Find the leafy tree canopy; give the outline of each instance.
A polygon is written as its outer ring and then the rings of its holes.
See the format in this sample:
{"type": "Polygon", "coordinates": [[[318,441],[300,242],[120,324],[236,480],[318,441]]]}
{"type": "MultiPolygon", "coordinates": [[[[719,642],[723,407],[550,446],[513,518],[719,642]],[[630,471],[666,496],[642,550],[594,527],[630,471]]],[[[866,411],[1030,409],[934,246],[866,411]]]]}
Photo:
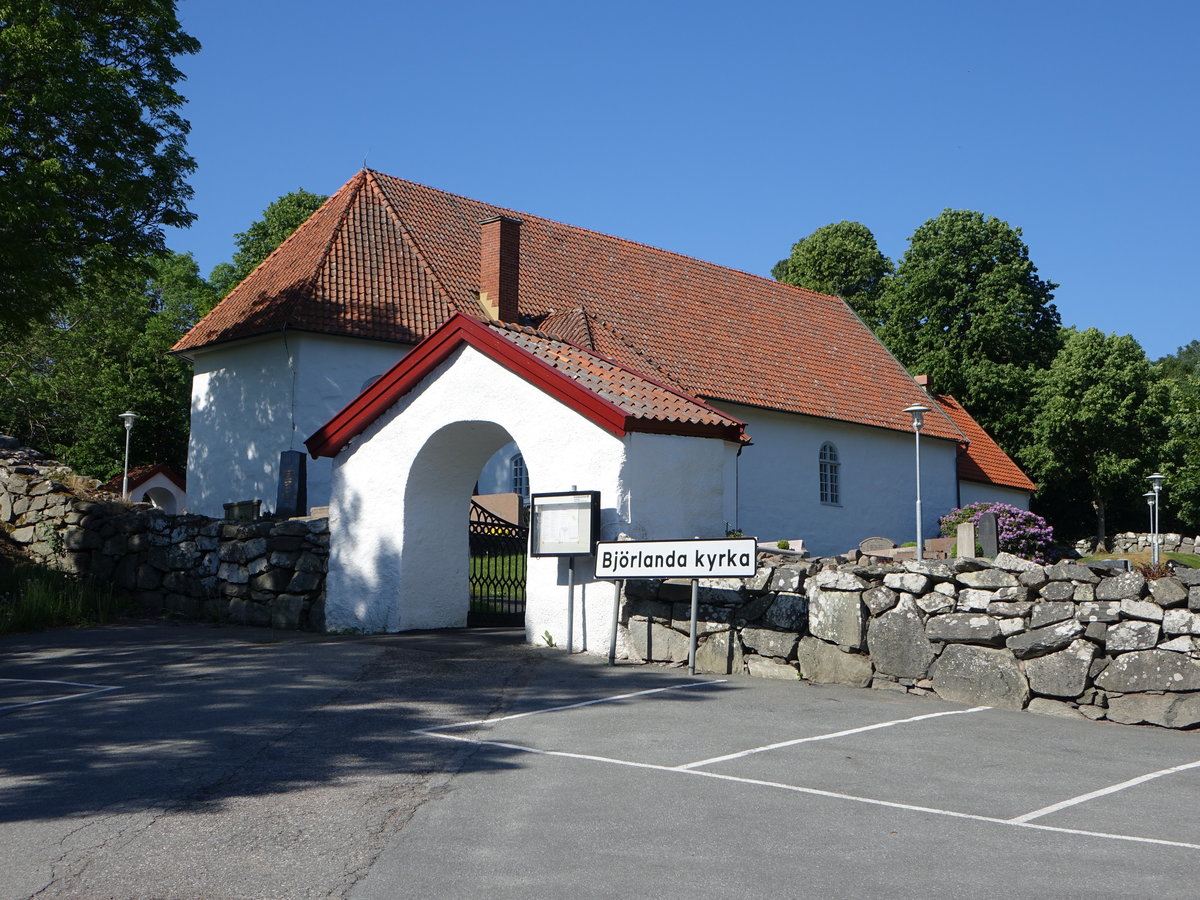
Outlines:
{"type": "Polygon", "coordinates": [[[107,479],[123,469],[124,429],[117,415],[129,408],[140,414],[131,448],[131,465],[165,462],[184,471],[189,425],[190,372],[188,366],[166,352],[214,301],[211,288],[201,277],[191,255],[173,254],[147,261],[147,275],[129,274],[93,282],[59,305],[49,321],[34,323],[19,333],[0,325],[0,431],[13,434],[87,475],[107,479]]]}
{"type": "Polygon", "coordinates": [[[1158,379],[1140,344],[1130,336],[1106,335],[1094,328],[1081,331],[1066,328],[1064,345],[1049,368],[1040,377],[1033,408],[1033,442],[1021,455],[1035,480],[1044,484],[1038,502],[1060,524],[1077,525],[1087,515],[1080,502],[1089,502],[1098,540],[1104,539],[1110,524],[1144,531],[1142,494],[1146,489],[1144,478],[1160,465],[1170,401],[1168,386],[1158,379]]]}
{"type": "Polygon", "coordinates": [[[888,280],[880,304],[882,323],[877,335],[912,372],[931,375],[937,390],[954,394],[988,428],[997,420],[978,401],[982,392],[1004,383],[1011,392],[1013,377],[1022,378],[1024,370],[1049,367],[1060,345],[1060,316],[1052,301],[1055,285],[1040,278],[1017,228],[977,212],[948,209],[916,230],[893,278],[888,280]]]}
{"type": "Polygon", "coordinates": [[[173,0],[81,0],[70,4],[45,0],[0,0],[0,321],[11,326],[45,314],[90,271],[110,280],[123,268],[140,265],[163,248],[163,226],[187,226],[195,216],[185,208],[192,192],[184,179],[196,166],[184,147],[188,124],[178,112],[184,100],[174,87],[183,77],[173,58],[198,51],[199,43],[180,29],[173,0]]]}
{"type": "Polygon", "coordinates": [[[260,219],[252,223],[245,231],[234,236],[237,248],[231,263],[222,263],[214,267],[209,279],[221,297],[225,296],[321,206],[327,197],[300,189],[283,195],[268,206],[260,219]]]}
{"type": "Polygon", "coordinates": [[[1177,349],[1176,353],[1165,356],[1157,361],[1163,375],[1178,381],[1185,381],[1191,375],[1200,374],[1200,340],[1192,340],[1190,343],[1177,349]]]}
{"type": "Polygon", "coordinates": [[[838,296],[845,300],[871,328],[879,324],[877,304],[886,281],[893,271],[892,262],[879,251],[874,235],[867,227],[857,222],[843,221],[821,227],[793,245],[791,255],[777,263],[771,272],[777,280],[819,292],[838,296]]]}

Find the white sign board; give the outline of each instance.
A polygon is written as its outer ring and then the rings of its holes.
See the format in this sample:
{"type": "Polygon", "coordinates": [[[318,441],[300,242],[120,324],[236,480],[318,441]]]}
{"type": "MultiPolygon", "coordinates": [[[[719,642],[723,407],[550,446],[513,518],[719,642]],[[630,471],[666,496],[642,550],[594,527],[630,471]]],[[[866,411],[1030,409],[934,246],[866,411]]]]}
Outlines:
{"type": "Polygon", "coordinates": [[[599,492],[594,491],[533,494],[531,498],[531,555],[536,557],[590,555],[599,530],[599,492]]]}
{"type": "Polygon", "coordinates": [[[596,549],[596,577],[610,579],[724,577],[750,577],[756,574],[756,559],[757,543],[755,538],[726,538],[704,540],[599,542],[596,549]]]}

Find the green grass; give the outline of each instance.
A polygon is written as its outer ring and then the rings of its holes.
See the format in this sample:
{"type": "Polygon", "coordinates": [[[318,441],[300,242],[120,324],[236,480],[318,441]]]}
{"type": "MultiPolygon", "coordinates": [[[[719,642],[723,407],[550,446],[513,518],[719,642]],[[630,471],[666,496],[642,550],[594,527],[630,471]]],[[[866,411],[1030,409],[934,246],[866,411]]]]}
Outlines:
{"type": "Polygon", "coordinates": [[[110,586],[95,584],[68,574],[33,566],[18,566],[11,569],[0,569],[0,634],[34,631],[63,626],[81,626],[107,623],[125,609],[126,604],[116,598],[110,586]]]}

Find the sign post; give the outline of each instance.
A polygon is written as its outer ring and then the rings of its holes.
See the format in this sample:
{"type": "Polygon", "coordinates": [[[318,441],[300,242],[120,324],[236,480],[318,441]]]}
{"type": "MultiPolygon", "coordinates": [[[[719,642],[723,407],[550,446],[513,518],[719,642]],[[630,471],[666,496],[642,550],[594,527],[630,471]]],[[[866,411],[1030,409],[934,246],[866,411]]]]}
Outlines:
{"type": "MultiPolygon", "coordinates": [[[[666,541],[618,542],[601,542],[596,545],[596,577],[612,579],[651,578],[689,578],[691,582],[691,598],[689,670],[694,676],[696,665],[698,609],[698,579],[702,577],[752,577],[757,572],[757,542],[755,538],[727,538],[666,541]]],[[[614,646],[616,626],[616,610],[614,606],[614,646]]]]}
{"type": "Polygon", "coordinates": [[[570,492],[531,494],[530,556],[534,557],[563,556],[568,557],[568,592],[566,649],[568,654],[573,652],[574,582],[574,557],[592,555],[599,535],[599,505],[600,493],[596,491],[578,491],[573,488],[570,492]]]}

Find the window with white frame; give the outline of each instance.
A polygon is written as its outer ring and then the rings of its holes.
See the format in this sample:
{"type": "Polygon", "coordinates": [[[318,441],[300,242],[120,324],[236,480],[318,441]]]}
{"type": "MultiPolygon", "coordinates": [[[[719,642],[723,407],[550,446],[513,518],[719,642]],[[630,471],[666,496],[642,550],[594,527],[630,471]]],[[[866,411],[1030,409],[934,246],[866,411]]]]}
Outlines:
{"type": "Polygon", "coordinates": [[[821,445],[819,456],[820,501],[823,504],[840,505],[840,464],[836,446],[830,442],[826,442],[821,445]]]}
{"type": "Polygon", "coordinates": [[[529,501],[529,480],[527,468],[522,454],[518,453],[510,458],[511,490],[522,498],[523,503],[529,501]]]}

